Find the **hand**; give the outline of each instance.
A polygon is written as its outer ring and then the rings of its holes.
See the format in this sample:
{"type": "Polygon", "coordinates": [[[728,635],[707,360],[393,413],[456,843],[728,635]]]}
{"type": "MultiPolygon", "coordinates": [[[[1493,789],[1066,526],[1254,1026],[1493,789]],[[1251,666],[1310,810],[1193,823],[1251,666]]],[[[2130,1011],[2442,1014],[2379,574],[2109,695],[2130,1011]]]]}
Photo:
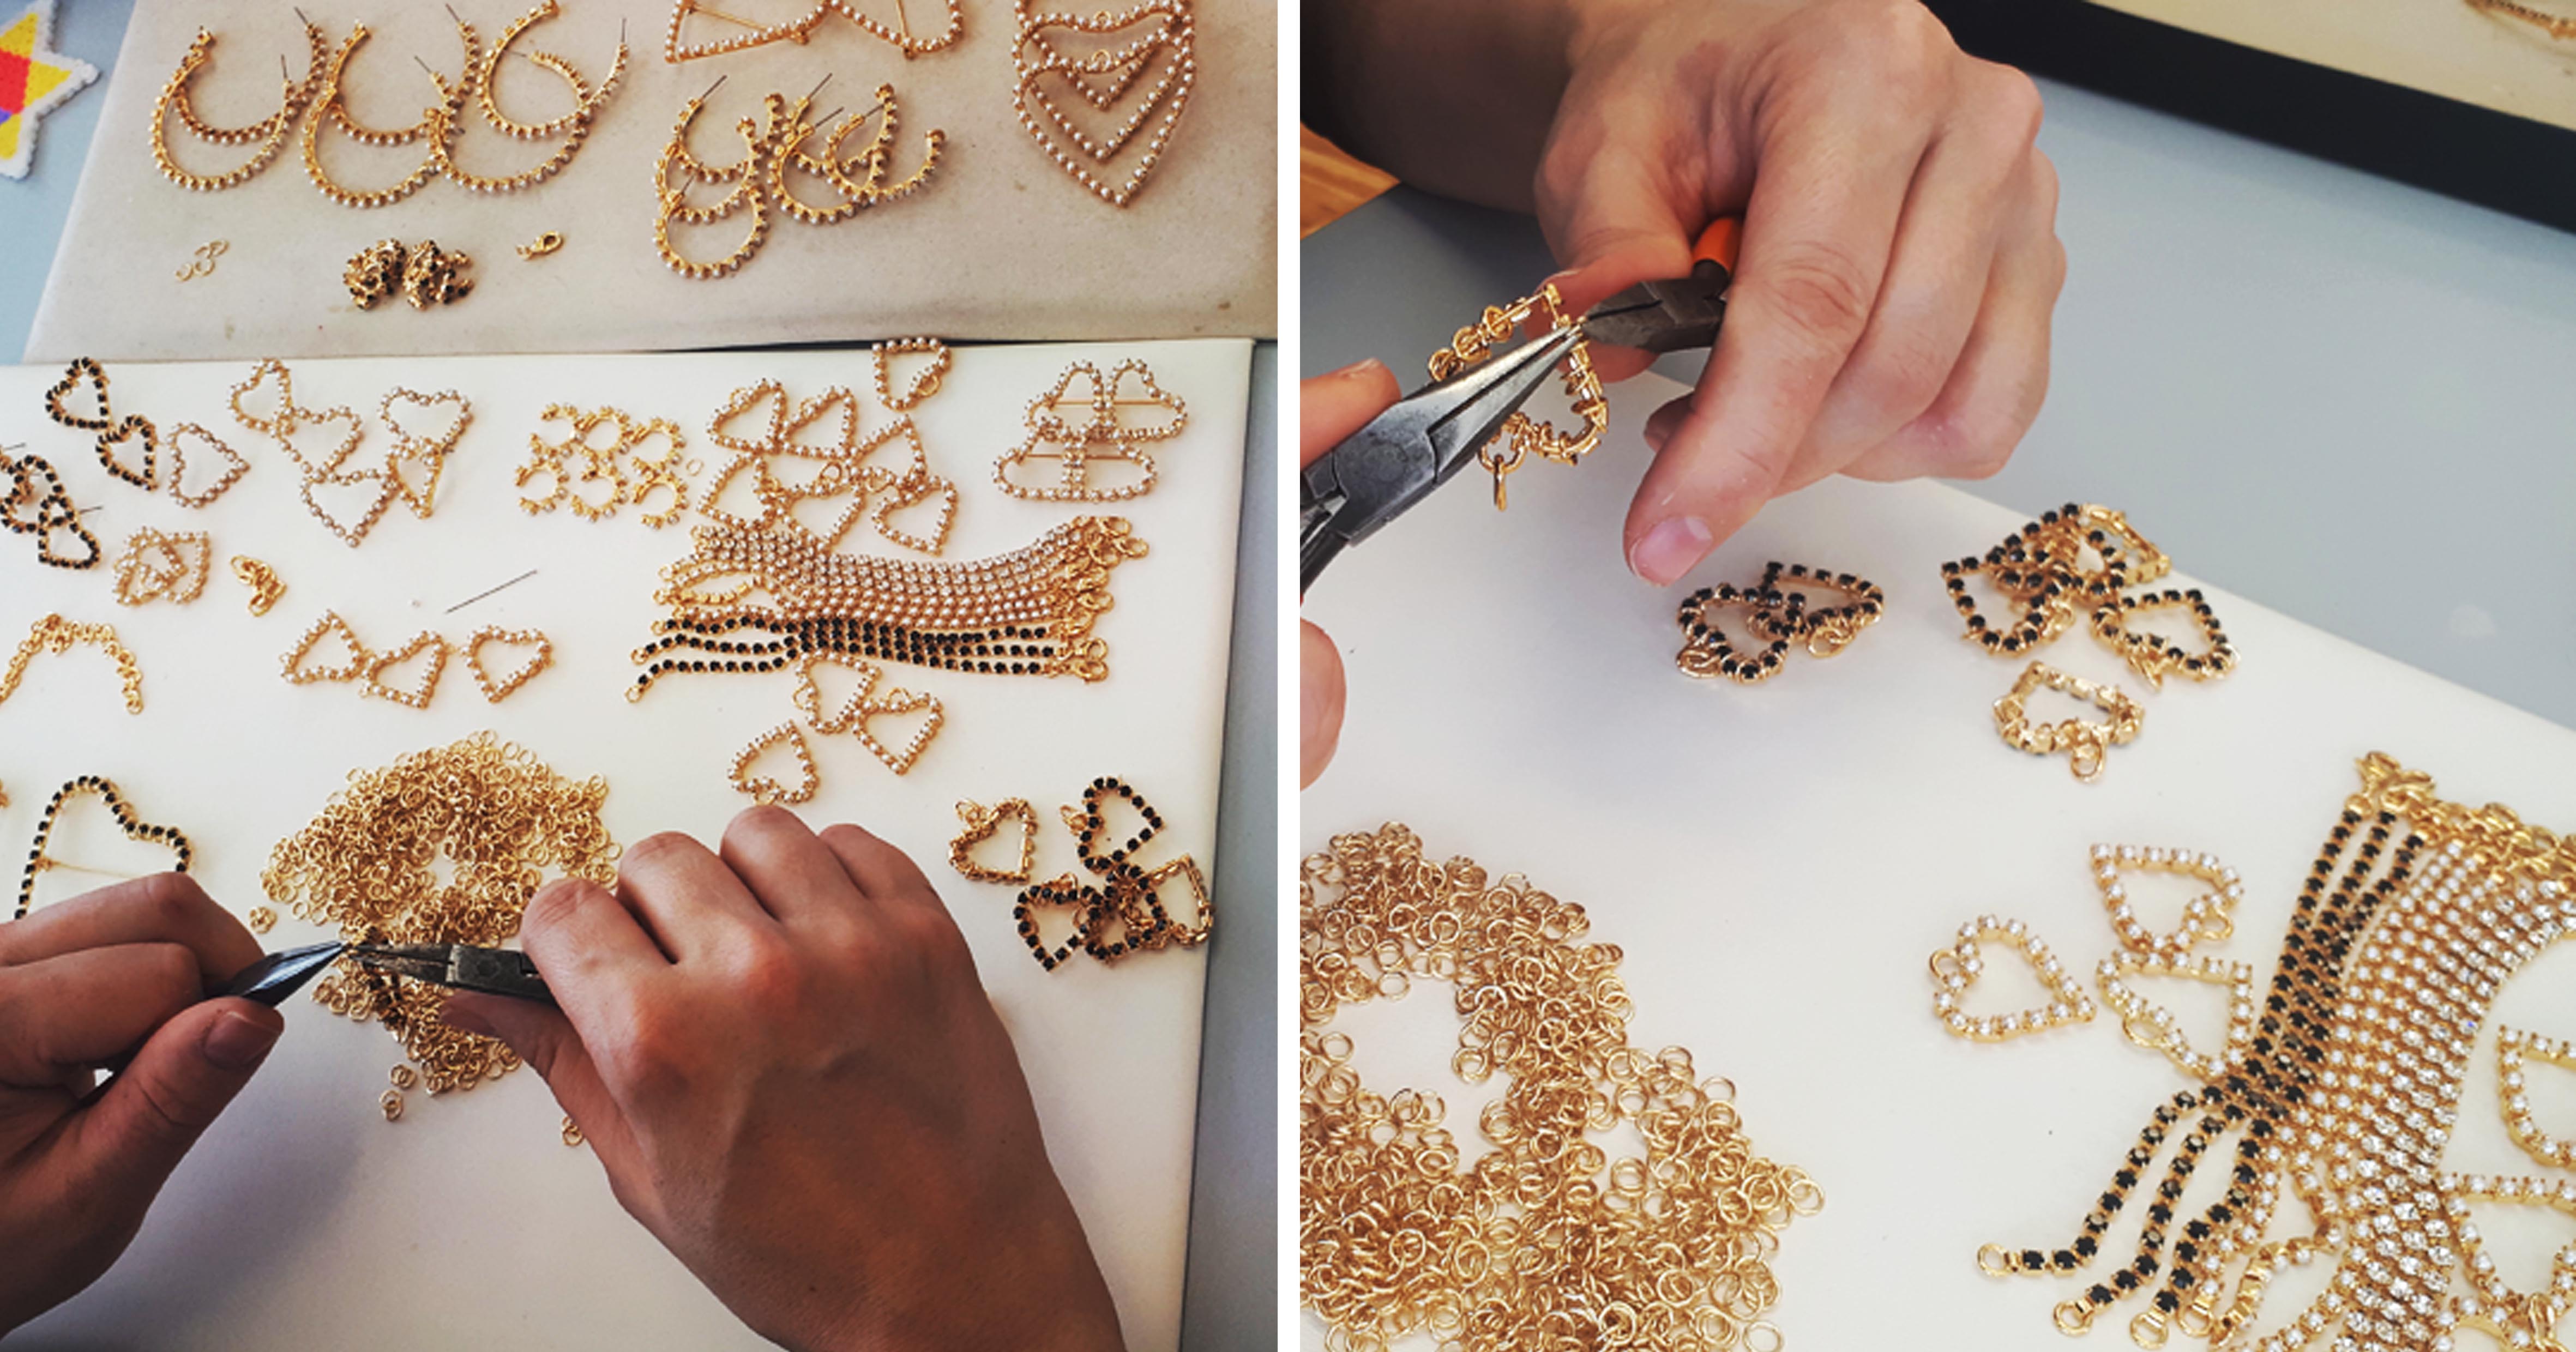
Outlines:
{"type": "Polygon", "coordinates": [[[502,1037],[541,1073],[594,1150],[619,1201],[754,1331],[794,1349],[1118,1349],[1115,1309],[1073,1209],[1046,1157],[1033,1102],[1010,1039],[978,982],[965,941],[922,872],[900,851],[853,825],[812,833],[789,811],[764,806],[735,817],[715,854],[681,834],[651,836],[625,853],[618,892],[561,880],[538,892],[525,911],[524,944],[562,1008],[459,994],[446,1006],[453,1025],[502,1037]]]}
{"type": "MultiPolygon", "coordinates": [[[[1916,0],[1648,0],[1577,8],[1568,81],[1535,179],[1536,207],[1552,246],[1571,271],[1556,279],[1564,302],[1579,313],[1630,283],[1685,273],[1691,240],[1710,219],[1739,210],[1746,216],[1741,255],[1721,337],[1694,393],[1655,412],[1645,434],[1656,455],[1631,504],[1624,535],[1631,570],[1658,586],[1676,580],[1773,498],[1838,472],[1880,481],[1923,475],[1982,477],[1999,470],[2038,412],[2047,382],[2051,312],[2064,278],[2064,251],[2053,233],[2058,178],[2034,143],[2042,108],[2032,81],[2013,69],[1966,57],[1916,0]]],[[[1643,354],[1601,350],[1605,378],[1642,370],[1643,354]]]]}
{"type": "Polygon", "coordinates": [[[50,905],[0,927],[0,1255],[0,1335],[16,1328],[88,1286],[125,1250],[175,1165],[258,1068],[284,1026],[279,1012],[245,1000],[203,998],[263,954],[251,934],[183,874],[147,877],[50,905]],[[130,1054],[132,1059],[105,1088],[94,1091],[94,1069],[130,1054]]]}
{"type": "MultiPolygon", "coordinates": [[[[1401,390],[1393,374],[1379,362],[1370,360],[1301,382],[1301,466],[1316,459],[1353,434],[1400,397],[1401,390]]],[[[1325,633],[1311,622],[1301,622],[1301,787],[1311,785],[1329,763],[1337,746],[1346,705],[1345,673],[1338,651],[1325,633]]]]}

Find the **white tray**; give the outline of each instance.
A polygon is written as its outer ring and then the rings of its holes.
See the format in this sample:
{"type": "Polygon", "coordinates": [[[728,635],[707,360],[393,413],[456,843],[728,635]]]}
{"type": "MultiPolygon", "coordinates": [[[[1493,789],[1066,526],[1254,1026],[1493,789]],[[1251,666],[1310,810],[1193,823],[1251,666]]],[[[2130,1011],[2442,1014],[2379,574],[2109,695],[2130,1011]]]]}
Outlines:
{"type": "MultiPolygon", "coordinates": [[[[353,552],[303,514],[291,463],[224,413],[226,393],[248,364],[110,367],[115,409],[206,425],[254,460],[251,475],[202,513],[106,479],[83,436],[46,421],[39,401],[60,368],[0,370],[0,442],[23,442],[56,464],[111,554],[134,527],[210,531],[220,555],[205,597],[189,607],[114,605],[108,567],[78,574],[37,566],[29,536],[0,536],[0,634],[10,649],[40,614],[113,622],[144,668],[146,711],[129,718],[96,651],[39,658],[0,714],[0,840],[24,843],[51,788],[85,772],[115,779],[144,817],[188,831],[208,890],[236,911],[255,905],[268,848],[309,821],[348,773],[490,727],[568,775],[607,777],[606,822],[622,843],[669,828],[712,839],[745,801],[724,780],[732,750],[791,715],[788,675],[674,677],[630,705],[631,650],[648,635],[656,569],[687,550],[685,529],[521,513],[510,481],[544,404],[561,401],[674,418],[711,464],[706,419],[733,389],[772,376],[799,396],[870,381],[863,351],[661,357],[294,362],[300,404],[373,406],[388,387],[464,391],[475,411],[427,522],[396,510],[353,552]],[[426,713],[360,697],[353,685],[287,685],[278,659],[326,607],[381,649],[426,627],[459,639],[481,624],[540,627],[556,641],[557,663],[504,704],[489,706],[455,663],[426,713]],[[239,552],[272,562],[290,587],[274,611],[254,620],[222,561],[239,552]],[[538,575],[451,616],[445,608],[534,567],[538,575]]],[[[1014,934],[1009,888],[965,882],[945,865],[955,800],[1027,796],[1047,819],[1040,876],[1075,867],[1055,810],[1098,774],[1127,775],[1166,815],[1169,847],[1211,865],[1249,344],[1205,342],[961,350],[942,391],[915,413],[931,464],[964,494],[944,559],[974,559],[1014,548],[1083,509],[1010,501],[989,485],[990,459],[1069,360],[1141,357],[1190,407],[1187,432],[1161,447],[1162,485],[1123,509],[1152,550],[1114,574],[1107,681],[981,677],[889,665],[888,681],[941,697],[948,724],[901,780],[848,738],[812,737],[824,784],[806,819],[860,821],[914,853],[956,913],[1029,1072],[1051,1151],[1102,1262],[1132,1347],[1170,1350],[1178,1341],[1203,973],[1199,954],[1173,951],[1043,973],[1014,934]]],[[[266,1348],[367,1343],[437,1349],[493,1338],[529,1347],[761,1346],[615,1205],[593,1160],[558,1143],[559,1110],[533,1073],[432,1100],[416,1091],[400,1124],[384,1124],[374,1102],[399,1051],[380,1028],[341,1021],[301,997],[287,1004],[289,1031],[262,1072],[179,1171],[130,1252],[103,1281],[27,1330],[28,1345],[266,1348]]],[[[290,916],[266,941],[279,948],[323,936],[290,916]]],[[[883,549],[862,527],[848,549],[883,549]]]]}
{"type": "MultiPolygon", "coordinates": [[[[1810,1170],[1830,1200],[1783,1234],[1774,1320],[1792,1348],[2065,1348],[2049,1310],[2083,1288],[2070,1278],[1987,1279],[1973,1261],[1985,1242],[2054,1247],[2068,1239],[2156,1104],[2187,1083],[2165,1059],[2126,1043],[2112,1017],[1992,1047],[1950,1038],[1932,1016],[1926,958],[1981,912],[2022,919],[2083,975],[2116,943],[2091,881],[2086,852],[2095,841],[2209,850],[2243,873],[2249,891],[2224,954],[2270,974],[2299,884],[2372,749],[2432,774],[2449,801],[2506,803],[2545,827],[2576,828],[2576,734],[2213,590],[2208,595],[2244,660],[2226,681],[2150,692],[2086,634],[2063,636],[2040,656],[2083,677],[2116,679],[2148,706],[2143,732],[2093,785],[1998,741],[1989,710],[2022,667],[1963,643],[1937,565],[1989,547],[2022,519],[1939,484],[1873,486],[1836,478],[1778,503],[1671,591],[1651,590],[1623,569],[1619,545],[1642,416],[1680,388],[1651,375],[1617,388],[1609,448],[1576,470],[1544,464],[1515,475],[1506,516],[1477,482],[1455,485],[1332,566],[1303,608],[1345,652],[1352,693],[1340,757],[1302,800],[1299,839],[1309,854],[1334,834],[1406,821],[1438,859],[1463,854],[1588,907],[1592,940],[1621,945],[1638,1047],[1688,1046],[1702,1075],[1731,1076],[1756,1151],[1810,1170]],[[1674,607],[1693,586],[1755,579],[1768,558],[1858,572],[1888,590],[1888,615],[1843,654],[1747,688],[1676,672],[1674,607]]],[[[1487,1147],[1474,1124],[1483,1099],[1448,1071],[1457,1027],[1444,993],[1419,982],[1411,998],[1343,1016],[1371,1089],[1433,1088],[1470,1159],[1487,1147]]],[[[2473,1060],[2449,1168],[2544,1173],[2510,1144],[2496,1114],[2491,1029],[2473,1060]]],[[[2502,1020],[2564,1038],[2576,1031],[2576,954],[2551,953],[2528,967],[2495,1006],[2502,1020]]],[[[2564,1221],[2479,1211],[2507,1281],[2540,1285],[2564,1221]]],[[[2224,1025],[2221,991],[2163,987],[2202,1046],[2224,1025]]],[[[2298,1312],[2327,1264],[2280,1282],[2257,1332],[2298,1312]]],[[[2352,542],[2353,585],[2412,562],[2373,542],[2352,542]]],[[[2542,1119],[2576,1129],[2576,1083],[2534,1089],[2542,1119]]],[[[2095,1328],[2093,1343],[2120,1347],[2135,1301],[2095,1328]]],[[[2135,1204],[2105,1246],[2115,1254],[2137,1234],[2135,1204]]],[[[1304,1346],[1322,1347],[1321,1320],[1301,1313],[1304,1346]]]]}

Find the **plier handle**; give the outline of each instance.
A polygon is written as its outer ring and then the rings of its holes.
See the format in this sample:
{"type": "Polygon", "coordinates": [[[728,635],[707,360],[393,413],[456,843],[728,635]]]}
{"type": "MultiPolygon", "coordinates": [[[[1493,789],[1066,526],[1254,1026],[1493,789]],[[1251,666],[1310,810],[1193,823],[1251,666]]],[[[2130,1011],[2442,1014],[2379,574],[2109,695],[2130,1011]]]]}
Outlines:
{"type": "Polygon", "coordinates": [[[1740,221],[1729,216],[1710,225],[1694,244],[1692,271],[1685,277],[1630,286],[1589,311],[1578,324],[1556,329],[1443,381],[1436,381],[1396,402],[1348,439],[1306,466],[1301,475],[1301,592],[1310,587],[1344,548],[1361,542],[1455,476],[1545,382],[1579,341],[1596,341],[1660,353],[1714,345],[1740,239],[1740,221]]]}

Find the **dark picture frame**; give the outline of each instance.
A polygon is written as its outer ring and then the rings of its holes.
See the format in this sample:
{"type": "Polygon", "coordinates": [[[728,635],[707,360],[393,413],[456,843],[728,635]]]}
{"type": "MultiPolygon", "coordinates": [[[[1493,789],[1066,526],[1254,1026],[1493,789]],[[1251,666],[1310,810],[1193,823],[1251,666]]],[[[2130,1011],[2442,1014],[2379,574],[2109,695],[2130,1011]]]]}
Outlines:
{"type": "Polygon", "coordinates": [[[2576,232],[2576,131],[2219,39],[2081,0],[1925,0],[1965,50],[1975,55],[2553,227],[2576,232]]]}

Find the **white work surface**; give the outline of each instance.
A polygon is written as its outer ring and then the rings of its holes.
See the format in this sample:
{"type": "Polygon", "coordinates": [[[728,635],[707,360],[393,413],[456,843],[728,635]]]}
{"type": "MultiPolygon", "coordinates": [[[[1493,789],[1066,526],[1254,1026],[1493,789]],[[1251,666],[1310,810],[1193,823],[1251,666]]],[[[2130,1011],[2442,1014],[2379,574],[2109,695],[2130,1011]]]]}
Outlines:
{"type": "MultiPolygon", "coordinates": [[[[870,380],[862,350],[643,357],[293,363],[299,403],[373,406],[388,387],[464,391],[475,411],[426,523],[397,509],[353,552],[304,515],[283,454],[231,424],[224,399],[247,364],[109,367],[116,410],[204,423],[254,460],[251,475],[203,513],[107,480],[80,435],[46,421],[39,402],[57,369],[0,370],[0,443],[23,442],[56,464],[111,554],[136,526],[212,532],[218,571],[193,606],[115,606],[108,567],[80,574],[37,566],[29,536],[0,539],[0,630],[10,647],[46,612],[114,624],[144,668],[145,712],[124,714],[107,660],[94,650],[39,657],[0,714],[0,840],[24,844],[52,787],[87,772],[112,778],[146,820],[181,827],[196,843],[198,878],[233,910],[254,906],[268,849],[311,819],[350,773],[490,727],[571,777],[606,776],[605,822],[621,844],[670,828],[711,840],[746,802],[724,779],[733,750],[792,715],[789,674],[673,676],[630,705],[631,650],[649,636],[656,569],[687,550],[686,528],[521,513],[510,482],[545,403],[609,404],[682,423],[693,455],[721,463],[702,429],[732,390],[774,376],[799,397],[870,380]],[[487,705],[458,660],[426,713],[362,697],[352,684],[287,685],[278,659],[324,609],[337,609],[379,650],[428,627],[460,640],[482,624],[543,628],[556,642],[556,664],[500,706],[487,705]],[[272,562],[290,588],[269,616],[252,619],[222,561],[239,552],[272,562]],[[446,608],[533,568],[538,575],[450,616],[446,608]]],[[[1103,773],[1128,777],[1169,823],[1147,858],[1190,853],[1211,871],[1249,344],[1202,341],[960,350],[944,390],[915,411],[931,465],[963,490],[946,560],[1004,553],[1085,508],[1006,500],[986,477],[1026,403],[1072,361],[1141,357],[1190,408],[1186,433],[1157,447],[1163,483],[1122,510],[1152,550],[1113,574],[1107,681],[971,676],[886,664],[886,682],[940,697],[948,723],[901,780],[850,739],[809,733],[823,780],[807,821],[857,820],[913,853],[955,912],[1029,1072],[1052,1155],[1099,1255],[1132,1347],[1170,1350],[1178,1338],[1203,979],[1201,954],[1175,950],[1042,972],[1014,933],[1010,889],[960,879],[945,863],[957,799],[1029,798],[1042,816],[1039,877],[1078,867],[1054,808],[1103,773]]],[[[375,1102],[399,1050],[379,1027],[344,1022],[299,996],[269,1064],[179,1170],[132,1249],[102,1282],[28,1329],[28,1346],[285,1347],[370,1343],[438,1349],[496,1337],[516,1347],[758,1346],[615,1202],[594,1160],[559,1143],[560,1112],[533,1072],[434,1100],[416,1090],[400,1124],[382,1122],[375,1102]]],[[[81,863],[110,858],[90,828],[52,853],[81,863]]],[[[265,940],[278,948],[324,936],[291,916],[265,940]]],[[[68,814],[93,829],[106,818],[93,799],[68,814]]],[[[863,525],[844,549],[881,550],[863,525]]]]}
{"type": "MultiPolygon", "coordinates": [[[[379,210],[343,208],[315,190],[292,143],[256,178],[227,192],[191,193],[160,177],[147,141],[155,96],[203,25],[219,42],[191,89],[200,116],[219,125],[251,124],[277,109],[279,54],[301,75],[306,48],[301,25],[284,5],[147,0],[137,6],[104,95],[107,103],[27,349],[30,360],[539,351],[588,352],[832,341],[917,331],[955,338],[1102,339],[1275,333],[1275,9],[1268,3],[1202,5],[1196,16],[1197,85],[1159,166],[1125,210],[1112,208],[1061,171],[1020,126],[1012,109],[1011,12],[1000,0],[970,0],[958,44],[915,60],[835,17],[810,38],[671,66],[661,57],[669,0],[576,0],[525,34],[514,51],[560,54],[595,84],[605,75],[623,19],[631,54],[627,78],[570,166],[537,188],[485,197],[442,180],[379,210]],[[693,128],[692,149],[712,167],[742,158],[735,120],[758,115],[767,93],[799,97],[830,74],[813,114],[868,108],[880,83],[892,83],[900,111],[896,174],[919,164],[924,130],[946,131],[941,166],[918,194],[824,228],[776,216],[764,248],[735,276],[700,282],[671,273],[654,251],[652,170],[684,102],[727,76],[693,128]],[[358,311],[340,281],[346,259],[385,237],[462,249],[473,257],[474,294],[423,314],[399,303],[358,311]],[[212,274],[180,284],[174,273],[209,239],[230,242],[212,274]],[[549,230],[566,237],[562,251],[530,262],[514,251],[549,230]]],[[[319,2],[306,6],[334,49],[356,21],[372,30],[343,81],[352,112],[373,127],[410,127],[434,92],[414,57],[453,79],[462,54],[455,27],[441,6],[319,2]]],[[[372,188],[399,181],[418,158],[325,134],[321,154],[339,182],[372,188]]],[[[502,63],[503,110],[539,122],[571,107],[563,82],[521,59],[502,63]]],[[[474,111],[460,156],[475,173],[518,173],[554,148],[502,139],[474,111]]],[[[172,119],[173,154],[194,173],[222,172],[245,156],[192,139],[172,119]]],[[[516,0],[457,4],[488,46],[527,8],[516,0]]],[[[742,235],[740,218],[722,225],[688,228],[690,258],[721,258],[742,235]]],[[[931,23],[937,0],[906,0],[931,23]]]]}
{"type": "MultiPolygon", "coordinates": [[[[1973,1261],[1981,1244],[2063,1245],[2158,1103],[2188,1083],[2164,1058],[2126,1043],[2113,1017],[1996,1046],[1952,1039],[1932,1017],[1926,958],[1982,912],[2024,920],[2080,975],[2115,948],[2086,856],[2097,841],[2212,851],[2245,877],[2234,939],[2212,951],[2270,974],[2300,882],[2372,749],[2434,775],[2446,799],[2509,804],[2542,826],[2576,828],[2576,734],[2213,590],[2207,594],[2243,659],[2226,681],[2149,691],[2082,631],[2060,638],[2039,656],[2078,675],[2117,679],[2147,706],[2143,732],[2093,785],[1999,742],[1989,710],[2023,666],[1963,643],[1937,565],[1992,545],[2021,518],[1942,486],[1829,481],[1777,502],[1673,590],[1652,590],[1622,570],[1615,544],[1635,474],[1614,459],[1516,474],[1507,515],[1476,482],[1454,485],[1332,565],[1303,607],[1345,653],[1352,696],[1338,758],[1301,801],[1301,846],[1400,819],[1437,859],[1463,854],[1587,907],[1593,940],[1623,947],[1635,1046],[1688,1046],[1702,1074],[1730,1076],[1755,1150],[1809,1170],[1828,1194],[1824,1211],[1788,1226],[1774,1268],[1785,1294],[1770,1315],[1793,1348],[2064,1348],[2049,1309],[2083,1290],[2074,1278],[1987,1279],[1973,1261]],[[1794,655],[1785,673],[1754,687],[1692,680],[1675,670],[1675,603],[1695,585],[1753,581],[1768,558],[1857,572],[1887,589],[1887,616],[1831,661],[1794,655]]],[[[1448,1071],[1458,1025],[1445,991],[1419,980],[1412,995],[1342,1015],[1371,1090],[1434,1089],[1470,1159],[1489,1147],[1473,1123],[1486,1096],[1448,1071]]],[[[2496,1113],[2491,1028],[2472,1062],[2450,1167],[2540,1173],[2506,1138],[2496,1113]]],[[[2576,1034],[2576,955],[2547,955],[2502,994],[2498,1018],[2558,1037],[2576,1034]]],[[[2504,1277],[2526,1290],[2539,1282],[2565,1225],[2479,1210],[2504,1277]]],[[[2201,1047],[2214,1050],[2224,1007],[2217,988],[2140,979],[2142,994],[2172,1003],[2201,1047]]],[[[1610,445],[1633,445],[1643,416],[1679,388],[1650,375],[1614,390],[1610,445]]],[[[2034,983],[1989,942],[1986,981],[1965,999],[1972,1012],[2007,1012],[2034,983]]],[[[2323,1264],[2281,1282],[2259,1331],[2297,1314],[2323,1264]]],[[[2576,1084],[2534,1089],[2544,1124],[2576,1130],[2576,1084]]],[[[2170,928],[2160,889],[2132,883],[2150,927],[2170,928]]],[[[2109,1254],[2134,1241],[2140,1203],[2112,1231],[2109,1254]]],[[[2136,1301],[2093,1334],[2115,1346],[2136,1301]]],[[[1304,1346],[1323,1346],[1321,1320],[1301,1314],[1304,1346]]],[[[2066,717],[2057,697],[2040,697],[2034,716],[2066,717]]]]}

